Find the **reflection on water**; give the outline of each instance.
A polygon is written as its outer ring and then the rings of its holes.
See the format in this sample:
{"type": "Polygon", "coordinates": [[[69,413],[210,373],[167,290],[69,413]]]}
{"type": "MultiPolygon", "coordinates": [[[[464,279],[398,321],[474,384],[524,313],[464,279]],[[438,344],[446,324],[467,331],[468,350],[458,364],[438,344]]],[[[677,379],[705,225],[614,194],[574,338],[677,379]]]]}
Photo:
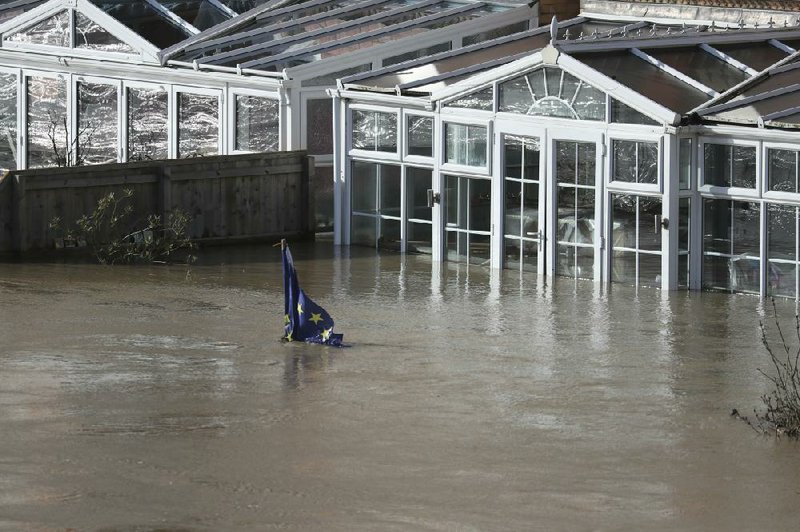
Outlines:
{"type": "MultiPolygon", "coordinates": [[[[146,529],[455,530],[588,529],[670,529],[790,530],[800,516],[799,448],[794,442],[760,436],[728,415],[732,408],[750,412],[767,388],[756,369],[767,365],[757,326],[765,311],[758,298],[709,293],[671,293],[615,286],[610,291],[587,282],[431,262],[428,256],[377,255],[369,249],[340,249],[324,242],[292,246],[303,288],[332,314],[351,349],[282,343],[282,281],[279,249],[268,247],[208,250],[188,274],[184,267],[107,267],[73,264],[0,264],[0,530],[73,528],[137,530],[146,529]]],[[[794,305],[778,302],[782,319],[791,321],[794,305]]]]}

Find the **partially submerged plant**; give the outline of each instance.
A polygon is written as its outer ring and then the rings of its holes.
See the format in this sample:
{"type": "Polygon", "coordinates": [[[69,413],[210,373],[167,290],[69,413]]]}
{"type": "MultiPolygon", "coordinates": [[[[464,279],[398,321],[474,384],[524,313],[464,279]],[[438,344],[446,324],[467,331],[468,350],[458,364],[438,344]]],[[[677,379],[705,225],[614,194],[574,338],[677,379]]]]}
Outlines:
{"type": "Polygon", "coordinates": [[[774,299],[772,303],[775,317],[775,323],[781,345],[774,350],[769,340],[764,323],[760,321],[761,338],[769,356],[773,371],[769,373],[759,368],[759,372],[772,383],[772,389],[761,397],[764,407],[763,411],[754,410],[755,422],[733,410],[732,414],[742,419],[757,430],[778,435],[785,435],[796,438],[800,436],[800,358],[800,317],[795,313],[795,335],[798,341],[798,347],[790,346],[778,320],[774,299]]]}
{"type": "MultiPolygon", "coordinates": [[[[126,188],[119,197],[113,191],[100,198],[91,214],[81,216],[76,222],[75,227],[66,229],[63,238],[56,240],[58,247],[88,247],[98,262],[105,264],[142,262],[148,263],[167,262],[176,259],[179,253],[184,254],[181,258],[187,262],[193,261],[195,257],[190,253],[195,249],[195,245],[188,236],[189,216],[181,210],[170,211],[165,222],[160,215],[150,214],[143,223],[132,220],[134,213],[130,201],[133,196],[133,189],[126,188]]],[[[49,227],[60,232],[62,220],[57,217],[51,220],[49,227]]]]}

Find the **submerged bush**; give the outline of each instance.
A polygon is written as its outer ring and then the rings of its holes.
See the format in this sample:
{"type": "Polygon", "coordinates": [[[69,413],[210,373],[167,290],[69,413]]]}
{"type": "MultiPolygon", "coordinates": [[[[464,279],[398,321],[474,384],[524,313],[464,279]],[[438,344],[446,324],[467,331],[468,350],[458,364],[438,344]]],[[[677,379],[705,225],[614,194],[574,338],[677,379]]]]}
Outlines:
{"type": "Polygon", "coordinates": [[[54,218],[50,223],[50,228],[64,233],[63,237],[56,239],[56,247],[86,247],[101,264],[129,263],[142,262],[147,263],[183,261],[190,262],[194,260],[192,253],[195,247],[188,236],[189,216],[181,210],[170,211],[165,221],[158,215],[150,215],[144,220],[135,220],[131,200],[133,196],[133,189],[124,189],[122,195],[117,196],[113,191],[100,198],[91,214],[84,215],[76,221],[75,226],[64,231],[59,218],[54,218]]]}
{"type": "Polygon", "coordinates": [[[800,317],[795,313],[794,328],[798,343],[797,347],[792,347],[784,334],[778,319],[775,304],[773,299],[773,310],[775,314],[775,323],[780,345],[773,346],[768,337],[764,322],[760,321],[760,327],[762,342],[766,349],[772,368],[768,371],[758,368],[759,372],[772,383],[772,389],[762,396],[763,410],[754,410],[755,421],[743,416],[734,410],[732,414],[739,417],[759,431],[798,438],[800,434],[800,369],[797,365],[800,361],[800,317]]]}

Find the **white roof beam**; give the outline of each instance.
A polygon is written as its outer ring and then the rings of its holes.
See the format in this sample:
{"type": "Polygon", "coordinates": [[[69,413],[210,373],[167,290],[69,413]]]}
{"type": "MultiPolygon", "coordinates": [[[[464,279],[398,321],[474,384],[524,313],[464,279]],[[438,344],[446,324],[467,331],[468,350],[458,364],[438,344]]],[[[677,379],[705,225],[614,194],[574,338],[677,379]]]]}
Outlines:
{"type": "Polygon", "coordinates": [[[712,106],[696,111],[698,115],[703,116],[741,107],[749,105],[753,103],[790,93],[800,91],[800,84],[794,84],[786,87],[782,87],[774,90],[761,93],[716,105],[712,106]]]}
{"type": "Polygon", "coordinates": [[[783,110],[771,113],[766,115],[762,117],[763,122],[771,121],[800,113],[800,106],[797,106],[783,110]]]}
{"type": "Polygon", "coordinates": [[[719,59],[752,77],[756,75],[758,71],[748,66],[732,57],[717,49],[705,43],[698,45],[702,50],[719,59]]]}
{"type": "Polygon", "coordinates": [[[220,1],[218,0],[208,0],[209,3],[218,9],[232,18],[238,16],[239,14],[220,1]]]}
{"type": "Polygon", "coordinates": [[[165,7],[156,0],[145,0],[145,2],[178,26],[187,31],[189,34],[194,35],[200,33],[200,30],[195,27],[173,12],[165,7]]]}
{"type": "Polygon", "coordinates": [[[719,93],[691,77],[684,74],[679,71],[637,48],[633,48],[629,50],[634,55],[647,62],[664,72],[712,97],[717,96],[719,93]]]}
{"type": "Polygon", "coordinates": [[[771,39],[767,41],[771,45],[789,54],[795,53],[797,51],[791,47],[776,39],[771,39]]]}

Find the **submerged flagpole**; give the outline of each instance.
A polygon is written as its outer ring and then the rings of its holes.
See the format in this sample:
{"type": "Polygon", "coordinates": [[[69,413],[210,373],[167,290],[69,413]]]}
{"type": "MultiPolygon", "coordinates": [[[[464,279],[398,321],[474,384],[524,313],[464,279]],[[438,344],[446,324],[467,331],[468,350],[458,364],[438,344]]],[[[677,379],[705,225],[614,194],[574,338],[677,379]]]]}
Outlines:
{"type": "Polygon", "coordinates": [[[285,239],[281,239],[281,246],[284,283],[284,341],[301,341],[342,347],[343,334],[333,333],[334,321],[328,312],[308,297],[300,287],[298,278],[289,247],[285,239]]]}

